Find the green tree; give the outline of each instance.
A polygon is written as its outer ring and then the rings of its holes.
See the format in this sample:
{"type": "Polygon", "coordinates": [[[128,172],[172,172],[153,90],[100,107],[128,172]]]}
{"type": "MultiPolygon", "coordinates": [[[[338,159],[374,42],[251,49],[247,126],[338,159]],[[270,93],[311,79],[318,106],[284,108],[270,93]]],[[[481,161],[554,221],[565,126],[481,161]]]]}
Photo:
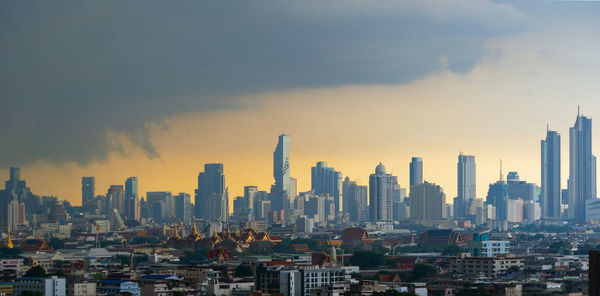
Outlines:
{"type": "Polygon", "coordinates": [[[442,252],[442,255],[451,256],[455,256],[460,253],[465,251],[464,250],[462,247],[461,247],[454,245],[449,245],[445,247],[442,252]]]}
{"type": "Polygon", "coordinates": [[[356,265],[360,267],[360,269],[366,269],[378,267],[384,264],[384,255],[374,252],[361,250],[354,252],[349,262],[353,265],[356,265]]]}
{"type": "Polygon", "coordinates": [[[412,272],[412,281],[417,281],[423,278],[429,276],[434,275],[436,274],[436,270],[434,266],[426,264],[417,264],[413,267],[412,272]]]}
{"type": "Polygon", "coordinates": [[[17,258],[18,256],[21,252],[20,250],[16,248],[11,248],[3,247],[1,248],[0,249],[0,258],[17,258]]]}
{"type": "Polygon", "coordinates": [[[205,262],[206,260],[206,251],[204,250],[195,250],[193,251],[186,251],[183,256],[180,257],[181,262],[187,264],[198,262],[205,262]]]}
{"type": "Polygon", "coordinates": [[[47,277],[47,274],[44,268],[40,266],[35,266],[31,268],[24,274],[24,276],[29,277],[47,277]]]}
{"type": "Polygon", "coordinates": [[[242,264],[240,265],[238,265],[235,269],[235,275],[239,277],[255,276],[254,275],[253,269],[248,265],[242,264]]]}

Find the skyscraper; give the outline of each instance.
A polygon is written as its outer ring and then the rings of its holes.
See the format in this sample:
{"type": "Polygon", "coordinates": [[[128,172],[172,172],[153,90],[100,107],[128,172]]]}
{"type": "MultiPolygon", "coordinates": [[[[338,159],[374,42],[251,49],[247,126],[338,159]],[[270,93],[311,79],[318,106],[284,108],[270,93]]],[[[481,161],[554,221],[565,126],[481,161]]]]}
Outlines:
{"type": "Polygon", "coordinates": [[[313,192],[318,195],[328,195],[334,198],[335,208],[334,210],[336,213],[340,211],[340,200],[342,193],[342,177],[341,173],[337,171],[333,168],[328,167],[326,162],[321,161],[317,162],[316,166],[311,168],[311,189],[315,191],[313,192]]]}
{"type": "Polygon", "coordinates": [[[96,207],[95,205],[94,207],[95,189],[95,178],[93,177],[82,177],[82,207],[84,212],[90,213],[94,211],[96,207]]]}
{"type": "Polygon", "coordinates": [[[195,212],[197,217],[205,219],[227,221],[228,219],[228,194],[225,185],[225,177],[222,163],[215,163],[211,164],[205,164],[204,168],[204,172],[201,172],[198,177],[198,189],[196,190],[195,203],[195,212]]]}
{"type": "Polygon", "coordinates": [[[125,194],[123,189],[123,185],[111,185],[107,192],[106,198],[105,213],[106,215],[110,215],[113,213],[113,209],[116,209],[120,214],[124,216],[125,200],[125,194]]]}
{"type": "Polygon", "coordinates": [[[412,159],[410,165],[410,186],[411,186],[423,183],[423,162],[421,157],[412,157],[412,159]]]}
{"type": "Polygon", "coordinates": [[[139,220],[140,216],[140,206],[138,194],[138,177],[129,177],[125,183],[125,211],[124,216],[131,220],[139,220]]]}
{"type": "Polygon", "coordinates": [[[427,182],[423,182],[425,183],[413,185],[410,194],[410,218],[422,223],[428,224],[431,223],[437,223],[446,217],[445,210],[446,197],[441,187],[435,184],[427,182]]]}
{"type": "Polygon", "coordinates": [[[279,137],[277,146],[273,154],[273,174],[275,182],[271,189],[271,210],[276,211],[284,210],[286,220],[289,216],[289,210],[291,197],[290,196],[290,165],[289,160],[290,138],[288,135],[282,134],[279,137]]]}
{"type": "Polygon", "coordinates": [[[569,203],[568,210],[568,219],[577,222],[582,222],[586,220],[585,213],[585,209],[586,201],[595,197],[595,180],[593,180],[596,172],[594,156],[592,154],[592,119],[578,114],[575,124],[570,130],[570,171],[568,186],[569,203]]]}
{"type": "Polygon", "coordinates": [[[346,214],[346,213],[350,215],[350,221],[355,222],[362,222],[366,220],[366,212],[368,200],[368,190],[367,186],[362,186],[358,185],[356,181],[351,181],[347,176],[343,183],[343,213],[346,214]]]}
{"type": "Polygon", "coordinates": [[[472,201],[476,196],[476,170],[475,157],[471,155],[463,155],[462,153],[458,155],[457,174],[457,179],[458,183],[457,187],[458,191],[456,200],[454,202],[454,216],[458,218],[466,218],[476,213],[470,213],[470,205],[472,201]]]}
{"type": "Polygon", "coordinates": [[[561,202],[561,181],[560,177],[561,163],[560,159],[561,155],[560,148],[560,135],[555,131],[547,130],[546,140],[541,140],[541,191],[542,189],[541,199],[542,217],[545,219],[561,219],[561,213],[560,204],[561,202]]]}
{"type": "Polygon", "coordinates": [[[501,180],[489,185],[488,193],[486,199],[486,204],[495,207],[496,212],[495,214],[496,220],[507,220],[507,204],[509,197],[508,188],[508,184],[501,180]]]}
{"type": "Polygon", "coordinates": [[[370,205],[369,203],[370,220],[374,222],[393,222],[393,217],[392,204],[395,179],[391,174],[387,174],[385,166],[381,163],[376,167],[375,174],[370,174],[369,183],[369,197],[370,205]]]}
{"type": "Polygon", "coordinates": [[[175,196],[175,205],[176,219],[185,223],[192,223],[192,207],[191,198],[190,194],[184,193],[180,193],[175,196]]]}

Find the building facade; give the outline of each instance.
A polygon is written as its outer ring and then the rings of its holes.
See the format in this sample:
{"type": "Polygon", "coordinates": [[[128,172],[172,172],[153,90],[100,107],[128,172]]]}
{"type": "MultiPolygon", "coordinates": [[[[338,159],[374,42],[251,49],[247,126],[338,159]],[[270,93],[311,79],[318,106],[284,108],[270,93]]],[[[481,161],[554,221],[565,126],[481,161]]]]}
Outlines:
{"type": "Polygon", "coordinates": [[[387,174],[385,166],[380,162],[375,171],[375,174],[371,174],[369,180],[369,219],[373,222],[389,222],[393,221],[393,212],[392,205],[394,185],[395,178],[391,174],[387,174]]]}
{"type": "Polygon", "coordinates": [[[592,154],[592,119],[578,114],[575,125],[569,129],[570,142],[569,159],[570,161],[569,166],[568,195],[568,219],[577,222],[582,222],[586,221],[585,212],[586,201],[595,197],[596,190],[595,174],[596,176],[595,158],[592,154]]]}

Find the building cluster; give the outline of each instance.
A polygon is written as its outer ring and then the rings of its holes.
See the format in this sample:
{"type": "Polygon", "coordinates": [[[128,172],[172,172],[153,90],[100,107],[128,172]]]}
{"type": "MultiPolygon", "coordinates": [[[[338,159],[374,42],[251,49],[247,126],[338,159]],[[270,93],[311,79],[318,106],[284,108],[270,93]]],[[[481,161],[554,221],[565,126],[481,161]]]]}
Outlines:
{"type": "Polygon", "coordinates": [[[273,155],[273,183],[267,191],[251,185],[244,187],[243,196],[233,197],[231,210],[224,165],[220,163],[205,164],[198,176],[198,185],[193,195],[166,191],[138,193],[139,178],[131,177],[98,193],[93,176],[81,177],[82,206],[74,206],[55,197],[34,195],[21,176],[19,168],[11,168],[9,177],[0,193],[0,295],[20,295],[28,291],[51,295],[264,295],[365,295],[392,290],[420,295],[453,295],[465,288],[495,295],[564,294],[587,294],[597,282],[598,258],[588,260],[587,252],[600,247],[600,202],[596,197],[596,159],[591,150],[591,119],[578,114],[575,125],[570,129],[569,172],[567,188],[561,188],[560,134],[547,129],[546,138],[541,141],[541,186],[522,180],[517,172],[500,173],[499,180],[490,184],[485,197],[477,197],[475,156],[459,153],[457,165],[457,192],[450,205],[442,187],[426,179],[423,173],[423,157],[413,157],[409,165],[410,179],[408,186],[401,187],[398,179],[380,162],[363,186],[321,160],[311,168],[311,189],[299,192],[290,167],[291,138],[280,134],[273,155]]]}

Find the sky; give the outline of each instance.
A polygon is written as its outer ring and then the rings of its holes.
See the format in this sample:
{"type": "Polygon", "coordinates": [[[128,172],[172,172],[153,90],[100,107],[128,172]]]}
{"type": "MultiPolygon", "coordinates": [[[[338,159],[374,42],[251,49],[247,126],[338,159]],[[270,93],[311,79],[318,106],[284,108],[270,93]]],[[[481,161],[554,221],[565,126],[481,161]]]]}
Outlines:
{"type": "MultiPolygon", "coordinates": [[[[441,185],[449,203],[456,194],[457,157],[460,152],[477,157],[477,197],[485,197],[489,184],[499,179],[501,158],[504,172],[518,171],[522,179],[540,184],[540,140],[544,138],[547,125],[562,135],[562,182],[565,187],[568,174],[568,128],[574,124],[578,106],[583,114],[593,117],[600,113],[600,1],[396,1],[388,0],[272,1],[182,1],[175,5],[162,1],[58,1],[1,1],[0,10],[0,136],[3,140],[0,156],[0,180],[8,178],[8,167],[17,166],[36,195],[56,195],[77,205],[81,203],[81,176],[96,176],[96,194],[105,194],[110,184],[123,184],[127,176],[139,176],[142,196],[148,191],[193,192],[204,163],[223,162],[231,201],[249,184],[267,191],[272,183],[272,155],[279,133],[291,135],[291,175],[298,179],[298,191],[310,190],[310,167],[321,160],[365,186],[379,161],[407,188],[410,157],[423,156],[425,180],[441,185]]],[[[600,135],[594,128],[594,140],[600,135]]],[[[593,153],[600,155],[597,144],[593,153]]]]}

